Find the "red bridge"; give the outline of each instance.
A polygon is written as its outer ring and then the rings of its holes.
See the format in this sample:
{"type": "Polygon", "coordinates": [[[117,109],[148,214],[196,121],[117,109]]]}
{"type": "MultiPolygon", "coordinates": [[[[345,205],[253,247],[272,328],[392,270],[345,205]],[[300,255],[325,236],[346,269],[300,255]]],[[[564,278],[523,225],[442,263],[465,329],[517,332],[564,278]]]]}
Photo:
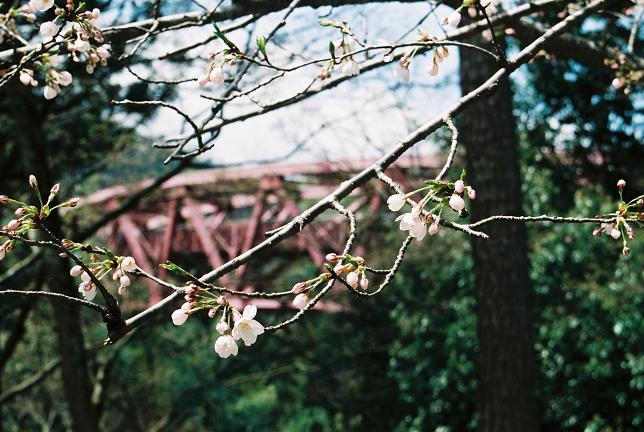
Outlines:
{"type": "MultiPolygon", "coordinates": [[[[253,167],[196,170],[177,175],[166,182],[136,209],[121,216],[105,228],[102,234],[114,252],[121,255],[132,255],[143,270],[165,277],[164,271],[156,266],[180,254],[198,254],[206,257],[210,266],[215,268],[263,240],[265,232],[285,224],[300,213],[300,207],[316,201],[331,193],[340,183],[376,160],[361,160],[296,164],[269,165],[253,167]]],[[[298,257],[306,253],[315,265],[322,266],[325,253],[341,251],[348,232],[346,217],[328,211],[298,234],[280,244],[279,255],[298,257]]],[[[403,157],[386,172],[407,190],[418,188],[407,184],[407,178],[427,178],[445,162],[437,156],[403,157]]],[[[379,182],[370,182],[352,193],[345,201],[347,208],[355,212],[366,207],[372,213],[379,212],[390,192],[379,182]]],[[[84,204],[106,210],[118,207],[119,200],[150,184],[152,179],[135,186],[115,186],[96,192],[83,200],[84,204]]],[[[248,271],[248,266],[242,266],[234,272],[219,279],[218,284],[237,290],[266,290],[266,277],[248,271]]],[[[149,291],[148,304],[154,304],[164,297],[164,288],[145,278],[149,291]]],[[[261,308],[273,309],[285,307],[279,300],[257,299],[252,301],[261,308]]],[[[339,306],[328,303],[320,304],[316,309],[338,310],[339,306]]],[[[356,254],[363,254],[358,245],[356,254]]]]}

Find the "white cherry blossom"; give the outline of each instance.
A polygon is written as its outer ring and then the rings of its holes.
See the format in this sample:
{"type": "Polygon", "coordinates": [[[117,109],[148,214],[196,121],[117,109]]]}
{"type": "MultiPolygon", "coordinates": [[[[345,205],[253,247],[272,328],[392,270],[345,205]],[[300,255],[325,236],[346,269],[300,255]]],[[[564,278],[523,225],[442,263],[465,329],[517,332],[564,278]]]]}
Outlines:
{"type": "Polygon", "coordinates": [[[52,21],[46,21],[41,24],[39,30],[42,35],[47,38],[51,38],[51,37],[55,36],[58,31],[58,26],[52,21]]]}
{"type": "Polygon", "coordinates": [[[343,63],[341,67],[341,73],[346,76],[357,76],[360,72],[360,67],[358,63],[351,59],[346,59],[343,63]]]}
{"type": "Polygon", "coordinates": [[[31,0],[28,5],[29,5],[30,10],[35,11],[45,11],[51,8],[54,4],[54,0],[31,0]]]}
{"type": "Polygon", "coordinates": [[[463,199],[463,198],[456,194],[454,194],[450,197],[449,202],[449,206],[454,210],[460,213],[464,208],[465,207],[465,203],[463,199]]]}
{"type": "Polygon", "coordinates": [[[396,194],[391,196],[390,196],[387,201],[388,207],[391,211],[397,211],[399,210],[405,205],[406,201],[406,197],[402,194],[396,194]]]}
{"type": "Polygon", "coordinates": [[[185,322],[188,318],[189,316],[188,311],[182,308],[174,311],[171,315],[171,317],[173,324],[178,326],[184,324],[185,322]]]}
{"type": "Polygon", "coordinates": [[[216,326],[216,331],[220,334],[222,335],[227,333],[230,331],[230,327],[226,321],[222,319],[222,320],[219,321],[216,326]]]}
{"type": "Polygon", "coordinates": [[[222,67],[214,67],[211,71],[209,75],[209,79],[211,83],[217,84],[221,84],[223,83],[225,79],[225,75],[222,67]]]}
{"type": "Polygon", "coordinates": [[[137,267],[135,261],[133,257],[127,256],[129,257],[126,257],[122,260],[120,265],[122,270],[127,272],[131,272],[135,271],[137,267]]]}
{"type": "Polygon", "coordinates": [[[237,318],[235,322],[235,325],[232,331],[232,336],[235,340],[242,339],[247,347],[251,345],[256,341],[258,335],[264,333],[264,326],[254,319],[257,312],[257,307],[254,305],[247,305],[244,310],[242,315],[237,318]]]}
{"type": "Polygon", "coordinates": [[[297,308],[297,309],[301,309],[305,308],[309,301],[309,296],[305,293],[300,293],[294,298],[293,302],[293,306],[297,308]]]}
{"type": "Polygon", "coordinates": [[[346,281],[351,287],[356,288],[357,288],[359,281],[359,277],[358,273],[356,271],[349,273],[346,277],[346,281]]]}
{"type": "Polygon", "coordinates": [[[231,355],[236,356],[238,353],[238,347],[236,342],[234,338],[229,334],[224,334],[219,337],[216,341],[214,347],[217,354],[222,358],[227,358],[231,355]]]}

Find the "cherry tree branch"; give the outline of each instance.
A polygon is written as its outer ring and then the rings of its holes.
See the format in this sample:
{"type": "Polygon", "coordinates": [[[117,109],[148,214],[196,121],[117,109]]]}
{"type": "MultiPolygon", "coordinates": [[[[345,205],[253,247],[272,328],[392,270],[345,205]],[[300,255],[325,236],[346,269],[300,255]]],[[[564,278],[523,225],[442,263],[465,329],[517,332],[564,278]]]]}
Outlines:
{"type": "MultiPolygon", "coordinates": [[[[452,118],[464,110],[474,101],[492,92],[501,80],[505,79],[518,68],[532,59],[545,43],[565,31],[578,21],[609,4],[615,0],[595,0],[556,24],[515,56],[506,66],[501,68],[485,82],[471,92],[465,95],[443,115],[424,124],[400,141],[378,161],[339,186],[336,190],[306,210],[281,229],[259,244],[199,278],[198,281],[205,282],[217,279],[251,260],[258,253],[277,244],[300,231],[319,215],[361,185],[373,178],[399,158],[404,152],[428,136],[442,125],[447,117],[452,118]]],[[[176,291],[157,304],[126,321],[126,325],[118,332],[110,334],[108,341],[113,342],[130,330],[145,322],[172,302],[180,293],[176,291]]],[[[296,321],[308,310],[313,307],[333,286],[335,280],[330,280],[325,286],[307,305],[290,319],[282,323],[265,328],[270,332],[275,331],[296,321]]]]}

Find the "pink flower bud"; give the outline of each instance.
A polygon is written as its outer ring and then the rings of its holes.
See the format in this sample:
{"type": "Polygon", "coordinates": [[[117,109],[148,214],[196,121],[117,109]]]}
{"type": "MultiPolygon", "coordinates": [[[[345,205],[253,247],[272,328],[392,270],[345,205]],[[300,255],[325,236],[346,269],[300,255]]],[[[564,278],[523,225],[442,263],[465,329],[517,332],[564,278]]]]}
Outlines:
{"type": "Polygon", "coordinates": [[[123,271],[128,272],[132,272],[136,270],[136,263],[134,259],[134,258],[128,256],[128,257],[123,258],[120,265],[123,271]]]}
{"type": "Polygon", "coordinates": [[[620,230],[616,229],[618,228],[613,228],[610,232],[610,236],[614,239],[616,240],[620,238],[621,234],[620,230]]]}
{"type": "Polygon", "coordinates": [[[198,78],[197,83],[200,87],[204,87],[208,84],[209,80],[209,76],[207,74],[203,74],[205,75],[202,75],[198,78]]]}
{"type": "MultiPolygon", "coordinates": [[[[220,334],[224,334],[230,331],[230,327],[226,321],[222,319],[217,323],[216,327],[216,331],[220,334]]],[[[212,312],[215,309],[211,309],[212,312]]]]}
{"type": "Polygon", "coordinates": [[[429,71],[430,76],[436,76],[438,73],[439,72],[438,63],[434,61],[429,71]]]}
{"type": "Polygon", "coordinates": [[[309,298],[307,294],[305,293],[301,293],[296,296],[293,301],[293,306],[298,309],[304,309],[308,303],[309,302],[309,298]]]}
{"type": "Polygon", "coordinates": [[[38,182],[35,176],[34,175],[30,175],[29,178],[29,184],[31,188],[36,189],[38,186],[38,182]]]}
{"type": "Polygon", "coordinates": [[[308,283],[306,282],[298,282],[292,287],[291,292],[295,294],[298,294],[302,292],[308,285],[308,283]]]}
{"type": "Polygon", "coordinates": [[[476,190],[469,186],[466,187],[467,193],[467,194],[470,200],[474,200],[476,197],[476,190]]]}
{"type": "Polygon", "coordinates": [[[55,195],[59,192],[60,186],[60,185],[61,184],[57,183],[51,188],[50,193],[51,195],[55,195]]]}
{"type": "Polygon", "coordinates": [[[443,25],[449,25],[454,27],[458,26],[461,20],[461,15],[459,11],[460,10],[456,10],[453,12],[448,16],[443,19],[442,22],[443,25]]]}
{"type": "Polygon", "coordinates": [[[360,288],[364,290],[367,290],[369,282],[367,278],[363,272],[361,279],[360,280],[360,288]]]}
{"type": "Polygon", "coordinates": [[[214,67],[211,71],[209,75],[209,79],[212,83],[217,84],[221,84],[223,83],[225,79],[225,75],[222,67],[214,67]]]}
{"type": "Polygon", "coordinates": [[[334,253],[330,253],[326,255],[325,260],[333,263],[338,261],[339,259],[338,255],[334,253]]]}
{"type": "Polygon", "coordinates": [[[126,287],[130,286],[131,282],[130,278],[128,276],[124,275],[119,278],[119,282],[122,287],[126,287]]]}
{"type": "Polygon", "coordinates": [[[357,272],[356,273],[355,271],[350,273],[346,276],[346,280],[347,284],[354,288],[357,288],[359,276],[357,272]]]}
{"type": "Polygon", "coordinates": [[[613,79],[611,83],[612,87],[616,89],[621,89],[625,84],[625,80],[622,78],[617,78],[617,77],[613,79]]]}
{"type": "Polygon", "coordinates": [[[121,285],[120,287],[119,285],[118,291],[117,289],[119,295],[122,296],[124,296],[126,293],[126,286],[121,285]]]}
{"type": "Polygon", "coordinates": [[[391,211],[398,211],[405,205],[406,201],[406,197],[402,194],[397,194],[390,196],[387,201],[388,207],[391,211]]]}
{"type": "Polygon", "coordinates": [[[464,182],[461,180],[457,180],[455,183],[455,192],[459,194],[463,193],[463,192],[465,188],[464,182]]]}
{"type": "Polygon", "coordinates": [[[436,221],[429,226],[428,231],[429,235],[432,236],[438,233],[440,228],[440,226],[436,221]]]}
{"type": "Polygon", "coordinates": [[[67,202],[66,206],[69,207],[75,207],[79,204],[80,200],[80,198],[76,197],[77,198],[73,198],[67,202]]]}
{"type": "Polygon", "coordinates": [[[449,206],[455,211],[460,213],[463,209],[465,207],[465,203],[464,200],[458,195],[454,194],[450,197],[449,202],[449,206]]]}
{"type": "Polygon", "coordinates": [[[72,267],[69,273],[71,277],[76,277],[82,273],[83,271],[82,267],[79,265],[74,265],[76,266],[72,267]]]}
{"type": "Polygon", "coordinates": [[[174,325],[178,326],[184,324],[188,317],[189,316],[187,311],[182,309],[177,309],[171,314],[171,318],[174,325]]]}
{"type": "Polygon", "coordinates": [[[5,226],[6,230],[10,230],[11,231],[17,229],[21,224],[22,223],[17,220],[13,219],[14,220],[10,220],[8,224],[5,226]]]}
{"type": "Polygon", "coordinates": [[[46,21],[41,24],[39,30],[42,35],[46,38],[50,38],[56,35],[58,31],[58,26],[52,21],[46,21]]]}
{"type": "Polygon", "coordinates": [[[58,89],[48,85],[44,89],[43,95],[45,99],[50,100],[55,98],[59,93],[58,89]]]}
{"type": "Polygon", "coordinates": [[[626,184],[625,180],[621,179],[617,182],[617,187],[620,191],[621,190],[626,186],[626,184]]]}
{"type": "Polygon", "coordinates": [[[5,204],[9,202],[9,200],[8,196],[4,195],[0,195],[0,204],[5,204]]]}
{"type": "Polygon", "coordinates": [[[121,269],[119,268],[120,269],[115,270],[112,276],[113,280],[116,281],[120,279],[123,275],[123,273],[121,269]]]}
{"type": "Polygon", "coordinates": [[[20,207],[15,211],[15,215],[19,217],[20,217],[24,216],[27,212],[27,211],[24,207],[20,207]]]}
{"type": "Polygon", "coordinates": [[[91,281],[91,277],[90,276],[87,272],[83,271],[81,275],[81,279],[83,282],[87,282],[91,281]]]}

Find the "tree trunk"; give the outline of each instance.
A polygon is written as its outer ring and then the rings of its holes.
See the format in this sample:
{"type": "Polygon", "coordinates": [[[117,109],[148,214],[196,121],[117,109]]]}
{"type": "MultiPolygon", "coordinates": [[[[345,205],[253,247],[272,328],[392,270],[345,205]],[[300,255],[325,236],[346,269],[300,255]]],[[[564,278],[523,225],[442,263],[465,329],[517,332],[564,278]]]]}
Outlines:
{"type": "MultiPolygon", "coordinates": [[[[479,419],[478,430],[484,432],[529,432],[539,430],[536,406],[536,362],[533,344],[534,339],[530,303],[531,288],[529,278],[525,227],[521,224],[496,223],[485,226],[484,231],[491,235],[489,240],[473,239],[473,256],[477,294],[477,307],[479,419]]],[[[504,81],[490,97],[479,100],[460,117],[460,135],[466,151],[467,180],[477,191],[477,198],[471,204],[472,219],[476,220],[496,214],[518,215],[522,213],[517,141],[514,118],[512,112],[512,94],[510,84],[504,81]]],[[[461,53],[460,79],[463,95],[482,83],[498,69],[498,65],[489,57],[470,50],[461,53]]],[[[485,44],[480,37],[470,43],[485,44]]]]}
{"type": "MultiPolygon", "coordinates": [[[[58,353],[61,359],[61,366],[64,394],[67,401],[72,424],[72,430],[79,432],[92,432],[98,430],[98,418],[96,410],[91,401],[92,386],[89,373],[88,362],[81,325],[79,308],[60,302],[52,302],[55,320],[54,325],[58,341],[58,353]]],[[[48,149],[44,142],[42,117],[40,113],[31,110],[30,103],[32,99],[30,94],[23,97],[24,104],[16,104],[15,111],[17,122],[23,123],[23,138],[26,144],[22,156],[22,162],[27,172],[24,177],[26,188],[28,175],[33,173],[37,175],[41,192],[46,200],[55,179],[52,175],[48,160],[48,149]]],[[[69,275],[70,268],[67,260],[63,260],[51,251],[44,251],[43,256],[46,272],[46,285],[50,291],[76,297],[78,293],[73,280],[69,275]]],[[[47,220],[47,227],[60,238],[64,238],[62,221],[56,211],[47,220]]]]}

